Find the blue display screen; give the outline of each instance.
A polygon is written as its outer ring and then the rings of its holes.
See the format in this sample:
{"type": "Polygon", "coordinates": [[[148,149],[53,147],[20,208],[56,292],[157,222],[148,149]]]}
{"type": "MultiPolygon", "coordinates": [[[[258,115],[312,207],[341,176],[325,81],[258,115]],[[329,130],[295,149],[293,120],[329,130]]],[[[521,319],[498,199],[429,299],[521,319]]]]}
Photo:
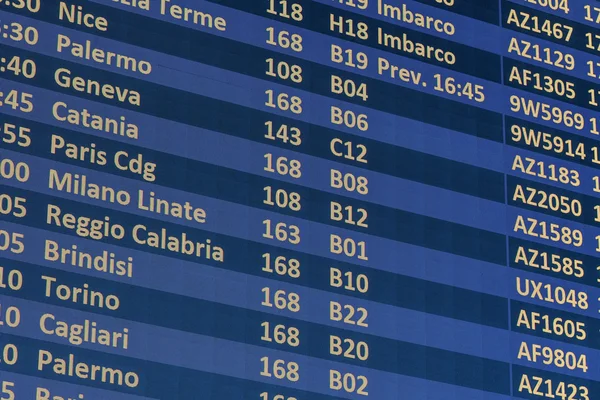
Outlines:
{"type": "Polygon", "coordinates": [[[335,399],[416,400],[600,400],[600,2],[591,0],[1,0],[0,5],[0,400],[331,400],[335,399]]]}

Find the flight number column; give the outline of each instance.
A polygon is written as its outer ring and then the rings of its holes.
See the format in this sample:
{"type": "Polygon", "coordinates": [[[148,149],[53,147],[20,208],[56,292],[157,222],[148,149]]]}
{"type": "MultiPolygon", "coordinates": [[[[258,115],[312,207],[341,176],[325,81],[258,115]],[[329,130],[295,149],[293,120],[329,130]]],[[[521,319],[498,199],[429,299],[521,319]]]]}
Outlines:
{"type": "Polygon", "coordinates": [[[594,398],[599,387],[593,381],[598,379],[596,368],[597,358],[598,294],[595,267],[599,250],[598,211],[598,120],[593,111],[598,107],[596,86],[593,82],[595,57],[590,46],[590,28],[571,20],[569,1],[541,2],[531,0],[522,3],[536,5],[537,9],[503,0],[503,27],[517,32],[509,32],[509,57],[504,57],[504,84],[521,91],[507,90],[510,111],[506,116],[505,130],[509,167],[507,185],[508,204],[516,207],[508,213],[514,218],[509,221],[509,262],[512,267],[523,270],[513,274],[516,295],[511,302],[511,330],[532,336],[521,336],[514,351],[518,361],[513,364],[513,394],[526,397],[553,397],[585,399],[594,398]],[[522,51],[524,45],[534,52],[522,51]]]}

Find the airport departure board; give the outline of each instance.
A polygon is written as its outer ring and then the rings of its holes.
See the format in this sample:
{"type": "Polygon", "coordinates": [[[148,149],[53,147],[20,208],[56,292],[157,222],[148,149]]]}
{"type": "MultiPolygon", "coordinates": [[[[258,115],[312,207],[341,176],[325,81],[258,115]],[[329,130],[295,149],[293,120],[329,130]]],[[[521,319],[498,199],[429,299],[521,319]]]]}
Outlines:
{"type": "Polygon", "coordinates": [[[331,400],[335,399],[416,400],[600,400],[600,1],[586,0],[0,0],[0,400],[331,400]]]}

